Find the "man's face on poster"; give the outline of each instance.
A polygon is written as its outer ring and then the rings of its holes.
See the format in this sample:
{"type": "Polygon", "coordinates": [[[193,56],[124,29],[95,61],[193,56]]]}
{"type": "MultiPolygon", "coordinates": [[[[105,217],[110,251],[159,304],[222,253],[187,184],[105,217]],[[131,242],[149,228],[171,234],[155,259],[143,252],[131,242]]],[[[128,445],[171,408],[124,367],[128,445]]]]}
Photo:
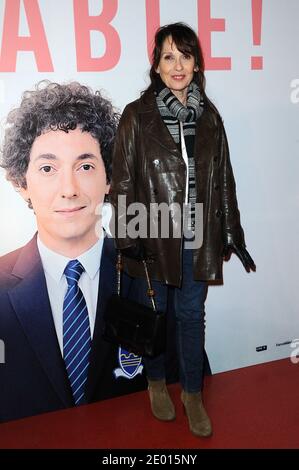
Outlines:
{"type": "Polygon", "coordinates": [[[88,132],[82,132],[80,128],[66,132],[59,130],[50,130],[37,137],[32,145],[26,177],[27,188],[21,190],[21,194],[26,200],[30,199],[36,216],[38,229],[42,241],[48,245],[62,250],[66,243],[83,250],[91,246],[96,242],[97,238],[95,227],[99,217],[96,210],[98,204],[103,202],[105,194],[109,191],[104,164],[102,158],[99,142],[88,132]]]}

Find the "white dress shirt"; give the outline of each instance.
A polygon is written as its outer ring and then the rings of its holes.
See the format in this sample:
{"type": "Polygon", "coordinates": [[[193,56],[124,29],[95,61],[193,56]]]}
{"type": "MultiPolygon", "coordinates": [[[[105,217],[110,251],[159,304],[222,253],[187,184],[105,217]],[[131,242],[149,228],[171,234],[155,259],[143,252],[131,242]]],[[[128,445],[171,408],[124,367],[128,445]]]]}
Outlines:
{"type": "MultiPolygon", "coordinates": [[[[64,270],[67,264],[71,259],[53,251],[44,245],[38,235],[37,240],[37,244],[45,274],[48,293],[54,322],[57,336],[62,355],[63,355],[63,305],[64,299],[67,289],[67,281],[64,274],[64,270]]],[[[96,314],[98,291],[101,259],[104,237],[101,237],[90,249],[76,258],[81,263],[85,270],[80,277],[78,284],[84,296],[87,306],[90,324],[91,339],[93,336],[96,314]]]]}

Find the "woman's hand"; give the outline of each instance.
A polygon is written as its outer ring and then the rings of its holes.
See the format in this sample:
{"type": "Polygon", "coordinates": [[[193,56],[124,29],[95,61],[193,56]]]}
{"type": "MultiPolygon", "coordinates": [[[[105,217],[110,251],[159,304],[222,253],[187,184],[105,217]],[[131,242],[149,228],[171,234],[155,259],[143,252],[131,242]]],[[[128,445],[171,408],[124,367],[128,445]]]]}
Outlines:
{"type": "Polygon", "coordinates": [[[232,252],[233,252],[238,256],[247,272],[254,271],[256,271],[256,266],[253,260],[250,255],[246,249],[245,245],[237,245],[232,242],[224,247],[223,254],[223,256],[227,261],[230,257],[232,252]]]}

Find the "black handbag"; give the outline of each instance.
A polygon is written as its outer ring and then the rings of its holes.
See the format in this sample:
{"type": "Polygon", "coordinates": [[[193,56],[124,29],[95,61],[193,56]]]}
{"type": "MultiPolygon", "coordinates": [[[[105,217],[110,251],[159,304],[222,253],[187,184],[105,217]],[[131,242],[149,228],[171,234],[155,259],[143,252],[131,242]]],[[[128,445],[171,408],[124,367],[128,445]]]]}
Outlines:
{"type": "Polygon", "coordinates": [[[117,270],[117,294],[112,295],[109,300],[104,315],[104,330],[103,335],[104,339],[122,346],[126,350],[140,356],[154,357],[165,351],[166,345],[166,316],[165,312],[157,311],[154,299],[154,292],[152,288],[148,272],[146,261],[142,261],[145,271],[148,287],[147,294],[151,300],[152,308],[139,303],[133,300],[121,297],[121,282],[122,260],[121,253],[118,253],[116,268],[117,270]]]}

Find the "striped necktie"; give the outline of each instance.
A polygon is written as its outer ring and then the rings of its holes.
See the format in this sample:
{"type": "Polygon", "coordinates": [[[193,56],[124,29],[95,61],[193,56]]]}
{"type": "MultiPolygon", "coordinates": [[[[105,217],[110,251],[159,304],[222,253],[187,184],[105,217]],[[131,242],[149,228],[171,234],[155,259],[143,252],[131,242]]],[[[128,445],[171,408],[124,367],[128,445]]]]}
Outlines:
{"type": "Polygon", "coordinates": [[[63,308],[63,351],[64,359],[73,394],[74,399],[76,406],[85,402],[85,386],[87,379],[89,361],[89,357],[91,346],[91,340],[89,320],[87,306],[82,292],[78,285],[79,279],[84,269],[79,260],[71,260],[67,265],[64,272],[67,280],[68,288],[64,299],[63,308]]]}

